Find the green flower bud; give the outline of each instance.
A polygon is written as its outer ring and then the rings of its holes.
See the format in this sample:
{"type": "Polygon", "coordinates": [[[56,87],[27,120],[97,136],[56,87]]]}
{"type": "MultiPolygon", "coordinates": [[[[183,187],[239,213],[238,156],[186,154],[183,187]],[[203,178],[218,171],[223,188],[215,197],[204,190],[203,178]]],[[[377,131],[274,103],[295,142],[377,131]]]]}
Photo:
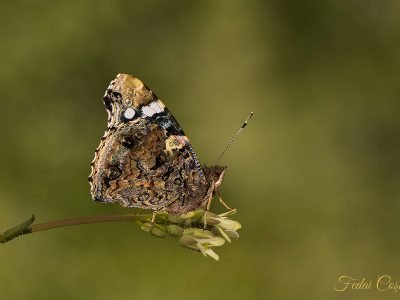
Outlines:
{"type": "Polygon", "coordinates": [[[195,245],[197,243],[196,238],[195,240],[192,236],[188,235],[183,235],[179,240],[179,241],[183,247],[184,246],[189,247],[195,245]]]}
{"type": "Polygon", "coordinates": [[[182,214],[180,217],[183,219],[191,219],[195,217],[196,216],[195,211],[192,211],[185,214],[182,214]]]}
{"type": "Polygon", "coordinates": [[[152,228],[151,229],[151,233],[153,236],[163,238],[167,236],[167,233],[166,228],[157,224],[153,224],[152,228]]]}
{"type": "Polygon", "coordinates": [[[235,238],[235,239],[239,238],[239,234],[235,231],[229,230],[225,230],[225,233],[231,238],[235,238]]]}
{"type": "Polygon", "coordinates": [[[241,228],[241,224],[239,222],[232,220],[225,218],[227,217],[222,217],[220,218],[220,222],[217,226],[224,230],[236,231],[241,228]]]}
{"type": "Polygon", "coordinates": [[[181,236],[183,234],[184,230],[184,229],[177,225],[173,224],[167,226],[167,230],[168,234],[170,234],[172,236],[181,236]]]}
{"type": "MultiPolygon", "coordinates": [[[[206,216],[206,220],[205,221],[207,226],[214,226],[219,224],[220,222],[219,217],[217,215],[209,213],[208,213],[204,216],[206,216]]],[[[204,217],[201,219],[204,224],[204,217]]]]}
{"type": "Polygon", "coordinates": [[[137,221],[136,222],[140,227],[142,230],[146,231],[150,231],[152,227],[152,226],[151,222],[147,222],[137,221]]]}
{"type": "Polygon", "coordinates": [[[217,261],[219,260],[219,256],[210,248],[204,247],[203,245],[199,244],[197,244],[199,249],[202,253],[205,256],[209,256],[213,258],[213,259],[217,261]]]}
{"type": "Polygon", "coordinates": [[[193,220],[191,219],[186,219],[184,223],[182,224],[186,227],[191,227],[192,225],[193,220]]]}
{"type": "Polygon", "coordinates": [[[231,243],[231,241],[229,237],[220,227],[216,227],[221,236],[228,242],[231,243]]]}
{"type": "Polygon", "coordinates": [[[183,222],[184,220],[181,216],[177,215],[172,215],[172,214],[168,216],[168,221],[175,224],[179,224],[183,222]]]}
{"type": "Polygon", "coordinates": [[[213,248],[223,246],[226,241],[230,243],[232,238],[237,238],[240,236],[236,231],[242,227],[239,222],[229,219],[229,216],[235,213],[233,210],[219,215],[201,210],[197,210],[181,215],[173,215],[163,212],[157,214],[154,223],[151,222],[151,215],[144,215],[137,223],[142,230],[149,231],[154,237],[165,237],[169,235],[179,238],[179,242],[183,247],[200,252],[205,256],[208,256],[219,261],[219,256],[214,252],[213,248]],[[204,229],[204,222],[206,222],[207,230],[204,229]]]}
{"type": "Polygon", "coordinates": [[[196,228],[190,227],[192,228],[186,228],[183,233],[183,235],[187,235],[194,236],[197,238],[207,238],[215,236],[210,232],[211,231],[200,229],[202,228],[196,228]]]}
{"type": "Polygon", "coordinates": [[[212,238],[200,240],[198,242],[203,245],[206,245],[211,247],[215,247],[222,246],[225,242],[225,240],[223,238],[219,237],[212,237],[212,238]]]}

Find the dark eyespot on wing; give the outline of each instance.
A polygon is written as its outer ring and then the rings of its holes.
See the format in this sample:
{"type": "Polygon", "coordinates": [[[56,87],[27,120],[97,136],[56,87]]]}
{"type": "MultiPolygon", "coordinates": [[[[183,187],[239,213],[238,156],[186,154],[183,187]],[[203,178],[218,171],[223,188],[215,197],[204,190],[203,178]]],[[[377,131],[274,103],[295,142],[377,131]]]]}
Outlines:
{"type": "Polygon", "coordinates": [[[121,93],[114,91],[112,93],[112,97],[115,99],[121,99],[122,97],[121,93]]]}
{"type": "Polygon", "coordinates": [[[110,169],[109,179],[114,180],[120,177],[122,173],[122,169],[121,171],[120,167],[116,166],[112,166],[110,169]]]}
{"type": "Polygon", "coordinates": [[[138,146],[136,145],[138,144],[136,139],[132,136],[126,136],[128,137],[124,137],[122,141],[122,145],[128,149],[133,149],[138,146]]]}
{"type": "Polygon", "coordinates": [[[173,168],[169,166],[166,172],[162,175],[162,178],[165,182],[173,172],[174,170],[173,168]]]}
{"type": "Polygon", "coordinates": [[[107,110],[111,112],[112,110],[112,100],[107,96],[106,95],[103,99],[103,102],[107,110]]]}
{"type": "Polygon", "coordinates": [[[156,157],[156,161],[154,166],[151,168],[149,169],[153,170],[157,169],[162,166],[165,162],[166,161],[166,157],[165,154],[162,153],[156,157]]]}
{"type": "Polygon", "coordinates": [[[110,188],[110,184],[111,178],[107,177],[104,177],[103,181],[105,186],[108,188],[110,188]]]}

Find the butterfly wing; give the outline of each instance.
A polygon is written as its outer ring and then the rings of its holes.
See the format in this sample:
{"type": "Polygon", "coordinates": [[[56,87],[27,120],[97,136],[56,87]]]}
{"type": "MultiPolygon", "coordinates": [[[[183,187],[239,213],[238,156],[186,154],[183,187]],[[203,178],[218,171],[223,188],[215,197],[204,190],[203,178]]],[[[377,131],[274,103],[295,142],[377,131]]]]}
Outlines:
{"type": "Polygon", "coordinates": [[[163,208],[172,213],[181,213],[204,206],[204,199],[208,192],[209,185],[194,151],[187,138],[175,119],[161,101],[139,80],[128,75],[119,75],[107,90],[104,100],[105,105],[109,113],[108,128],[101,142],[92,165],[92,172],[90,176],[92,197],[98,201],[112,203],[116,202],[124,206],[148,208],[157,210],[163,208]]]}

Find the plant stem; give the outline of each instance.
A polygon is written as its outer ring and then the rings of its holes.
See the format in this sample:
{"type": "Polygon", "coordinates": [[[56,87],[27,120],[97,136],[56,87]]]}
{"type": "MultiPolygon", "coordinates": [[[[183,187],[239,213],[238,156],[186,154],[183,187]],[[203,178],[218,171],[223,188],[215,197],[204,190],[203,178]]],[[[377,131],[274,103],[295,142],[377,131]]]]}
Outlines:
{"type": "Polygon", "coordinates": [[[97,216],[91,216],[75,218],[59,220],[47,222],[42,223],[30,226],[31,233],[46,230],[55,228],[62,227],[77,225],[88,224],[108,222],[114,222],[135,221],[141,219],[143,216],[131,214],[127,214],[125,215],[119,215],[97,216]]]}
{"type": "Polygon", "coordinates": [[[96,216],[90,216],[75,218],[66,219],[46,222],[32,225],[34,221],[34,215],[28,220],[19,225],[15,226],[0,234],[0,243],[4,243],[13,239],[20,236],[27,234],[41,231],[55,228],[78,225],[108,222],[128,222],[147,219],[151,218],[152,215],[124,214],[126,215],[118,215],[96,216]]]}

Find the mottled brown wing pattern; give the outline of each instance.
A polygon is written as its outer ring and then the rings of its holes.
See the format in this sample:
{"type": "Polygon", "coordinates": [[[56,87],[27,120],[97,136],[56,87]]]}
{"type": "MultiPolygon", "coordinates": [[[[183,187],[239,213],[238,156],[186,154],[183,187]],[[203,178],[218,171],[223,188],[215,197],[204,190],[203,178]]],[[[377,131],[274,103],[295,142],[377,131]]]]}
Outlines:
{"type": "Polygon", "coordinates": [[[107,135],[104,141],[104,145],[98,155],[98,159],[94,164],[92,191],[95,199],[99,201],[111,203],[115,202],[127,207],[139,207],[157,210],[165,208],[171,212],[180,211],[184,208],[199,207],[207,192],[207,184],[201,184],[202,180],[198,172],[187,148],[174,147],[175,143],[174,138],[166,139],[165,132],[161,127],[144,119],[139,119],[134,126],[118,126],[107,135]],[[166,146],[166,142],[171,145],[166,146]]]}
{"type": "Polygon", "coordinates": [[[126,207],[138,207],[156,210],[164,209],[171,213],[178,214],[205,207],[215,191],[215,181],[221,182],[226,167],[206,167],[202,168],[193,149],[178,123],[162,102],[138,79],[129,75],[119,74],[116,79],[111,82],[104,97],[104,103],[108,113],[108,128],[96,152],[92,165],[92,171],[89,177],[92,197],[97,201],[112,203],[118,203],[126,207]]]}

